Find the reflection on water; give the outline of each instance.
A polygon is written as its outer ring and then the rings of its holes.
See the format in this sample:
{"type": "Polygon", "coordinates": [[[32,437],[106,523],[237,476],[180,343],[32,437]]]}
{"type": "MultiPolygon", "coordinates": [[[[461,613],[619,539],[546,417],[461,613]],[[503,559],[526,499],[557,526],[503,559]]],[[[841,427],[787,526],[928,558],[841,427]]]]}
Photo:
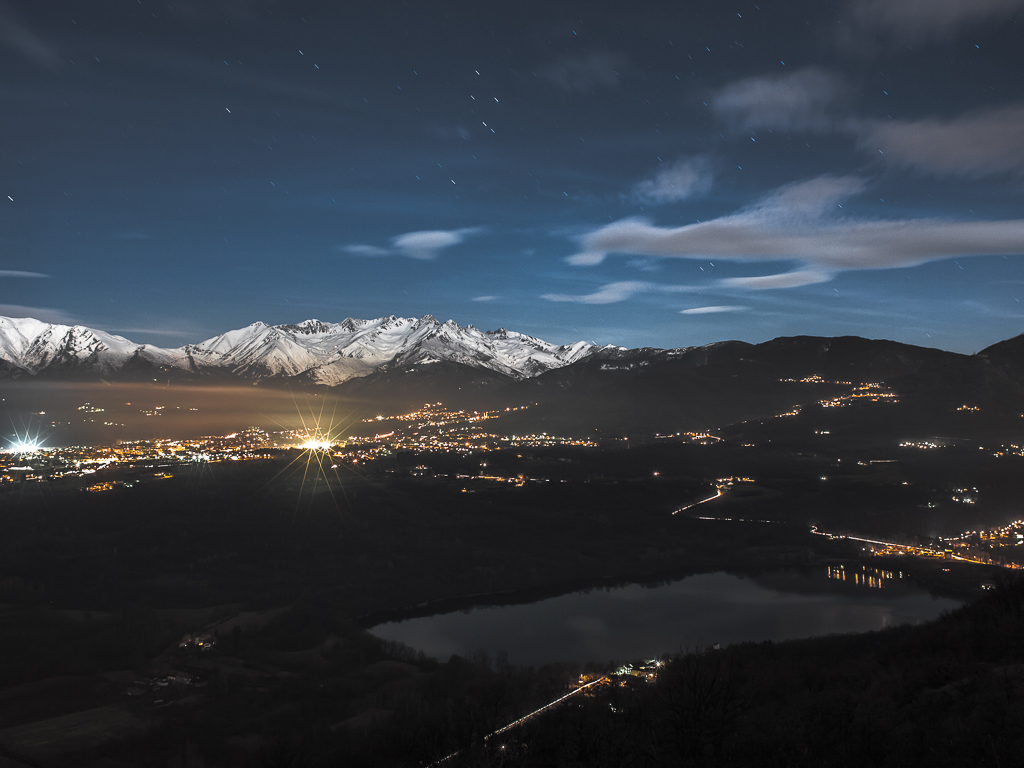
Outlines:
{"type": "Polygon", "coordinates": [[[827,578],[875,589],[881,589],[891,585],[903,579],[903,573],[899,571],[891,571],[863,566],[859,568],[855,567],[848,569],[844,566],[827,566],[827,578]]]}
{"type": "Polygon", "coordinates": [[[960,605],[956,600],[931,596],[904,583],[887,590],[852,588],[820,571],[813,574],[782,573],[754,579],[719,573],[697,575],[653,589],[637,585],[571,594],[526,605],[483,608],[379,625],[371,631],[381,638],[399,641],[445,661],[452,654],[466,655],[477,649],[506,651],[513,663],[537,665],[560,660],[601,662],[651,657],[697,645],[783,639],[872,630],[931,619],[960,605]]]}

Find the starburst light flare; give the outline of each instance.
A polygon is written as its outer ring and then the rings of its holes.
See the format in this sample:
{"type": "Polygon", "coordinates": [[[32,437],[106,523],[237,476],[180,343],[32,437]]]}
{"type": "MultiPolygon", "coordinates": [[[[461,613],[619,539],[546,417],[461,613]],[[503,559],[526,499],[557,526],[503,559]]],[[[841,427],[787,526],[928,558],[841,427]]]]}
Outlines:
{"type": "Polygon", "coordinates": [[[307,451],[327,452],[331,447],[332,443],[327,437],[320,435],[314,435],[312,436],[306,436],[305,442],[301,443],[299,447],[307,451]]]}
{"type": "Polygon", "coordinates": [[[41,441],[37,439],[33,439],[25,437],[16,437],[10,444],[5,452],[15,454],[34,453],[42,449],[41,441]]]}
{"type": "Polygon", "coordinates": [[[320,489],[326,490],[332,498],[335,508],[340,512],[341,508],[335,495],[336,488],[344,495],[345,491],[337,472],[338,464],[333,454],[334,448],[344,441],[342,436],[351,419],[341,423],[337,418],[337,399],[333,404],[331,412],[327,413],[328,401],[334,398],[320,397],[318,408],[312,406],[309,395],[302,404],[293,396],[296,412],[302,427],[293,432],[293,441],[288,447],[299,452],[275,477],[287,476],[296,471],[302,471],[296,502],[296,513],[304,500],[309,504],[320,489]]]}

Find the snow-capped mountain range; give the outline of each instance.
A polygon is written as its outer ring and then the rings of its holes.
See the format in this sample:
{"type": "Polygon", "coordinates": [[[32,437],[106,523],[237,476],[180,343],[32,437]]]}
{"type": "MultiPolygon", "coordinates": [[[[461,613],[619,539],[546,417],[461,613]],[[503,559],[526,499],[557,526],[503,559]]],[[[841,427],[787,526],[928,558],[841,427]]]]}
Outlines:
{"type": "Polygon", "coordinates": [[[460,326],[451,320],[442,323],[428,315],[418,319],[391,316],[370,320],[347,319],[337,324],[311,320],[295,325],[268,326],[261,321],[201,342],[170,349],[135,343],[123,337],[85,327],[51,324],[29,318],[0,318],[0,378],[77,373],[104,376],[124,371],[175,370],[196,374],[222,372],[254,378],[301,378],[313,383],[331,386],[381,370],[395,370],[436,363],[451,362],[523,379],[597,355],[616,356],[624,348],[596,345],[581,341],[566,345],[555,345],[527,335],[503,329],[482,332],[471,325],[460,326]]]}

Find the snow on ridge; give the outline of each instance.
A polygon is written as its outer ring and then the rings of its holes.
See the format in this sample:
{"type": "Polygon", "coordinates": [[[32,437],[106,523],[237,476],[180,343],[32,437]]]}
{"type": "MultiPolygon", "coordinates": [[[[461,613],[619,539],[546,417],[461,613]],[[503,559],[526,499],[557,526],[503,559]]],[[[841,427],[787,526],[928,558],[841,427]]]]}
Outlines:
{"type": "Polygon", "coordinates": [[[446,361],[498,372],[519,380],[576,362],[592,354],[619,348],[581,341],[559,346],[513,330],[481,331],[471,325],[461,326],[452,319],[440,322],[429,313],[417,319],[391,315],[369,320],[348,318],[337,324],[309,318],[301,323],[272,326],[260,321],[175,350],[137,344],[123,337],[79,326],[63,326],[30,319],[0,318],[0,359],[32,375],[57,364],[83,366],[107,372],[120,369],[136,358],[156,366],[198,371],[218,369],[249,376],[304,376],[320,384],[335,385],[354,377],[368,375],[383,366],[391,367],[446,361]]]}
{"type": "MultiPolygon", "coordinates": [[[[12,318],[0,317],[0,359],[31,375],[48,368],[83,368],[105,373],[119,370],[136,357],[146,358],[147,347],[120,336],[78,325],[51,324],[30,318],[12,318]]],[[[171,361],[174,355],[162,354],[163,350],[156,349],[152,357],[161,359],[159,364],[171,361]]]]}

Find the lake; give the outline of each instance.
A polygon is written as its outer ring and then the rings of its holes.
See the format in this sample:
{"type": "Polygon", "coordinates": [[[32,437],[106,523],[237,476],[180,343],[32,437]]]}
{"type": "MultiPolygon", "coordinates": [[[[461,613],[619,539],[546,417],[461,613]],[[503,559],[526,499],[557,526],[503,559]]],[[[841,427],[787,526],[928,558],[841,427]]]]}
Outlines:
{"type": "Polygon", "coordinates": [[[912,585],[902,575],[859,565],[840,567],[774,572],[755,577],[742,577],[720,572],[697,575],[656,587],[633,585],[568,594],[530,604],[478,608],[376,625],[370,630],[375,636],[401,642],[445,662],[452,654],[467,655],[480,648],[493,656],[498,649],[506,652],[511,663],[537,665],[556,661],[601,662],[647,658],[699,645],[787,639],[883,629],[895,625],[927,621],[962,604],[956,600],[934,596],[912,585]]]}

